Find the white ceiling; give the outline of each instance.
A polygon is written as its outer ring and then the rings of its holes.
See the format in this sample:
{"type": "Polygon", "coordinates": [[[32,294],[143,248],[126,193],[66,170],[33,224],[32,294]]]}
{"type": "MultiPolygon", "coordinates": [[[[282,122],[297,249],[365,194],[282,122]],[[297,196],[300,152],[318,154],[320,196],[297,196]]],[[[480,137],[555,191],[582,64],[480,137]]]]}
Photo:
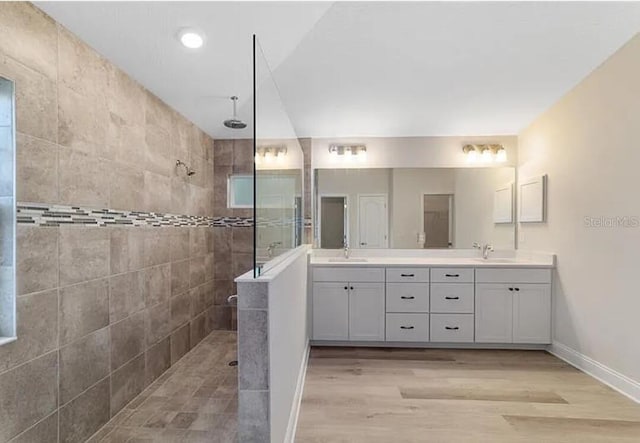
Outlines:
{"type": "Polygon", "coordinates": [[[432,2],[344,2],[340,3],[282,2],[203,2],[199,3],[125,2],[40,2],[36,4],[215,138],[250,135],[224,128],[222,121],[230,116],[232,106],[224,97],[234,94],[240,95],[242,119],[251,120],[251,34],[257,34],[296,132],[303,137],[515,134],[527,125],[640,30],[640,2],[602,2],[432,2]],[[181,27],[195,27],[205,32],[207,42],[202,50],[190,52],[181,47],[174,36],[181,27]]]}

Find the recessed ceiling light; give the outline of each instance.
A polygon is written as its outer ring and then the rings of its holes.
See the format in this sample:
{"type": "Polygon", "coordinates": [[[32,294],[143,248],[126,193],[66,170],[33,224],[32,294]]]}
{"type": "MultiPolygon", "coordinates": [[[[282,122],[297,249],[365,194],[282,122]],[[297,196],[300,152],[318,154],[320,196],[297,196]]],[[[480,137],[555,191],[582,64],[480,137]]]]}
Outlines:
{"type": "Polygon", "coordinates": [[[204,42],[203,36],[198,32],[192,29],[183,29],[178,33],[178,37],[181,43],[186,47],[190,49],[197,49],[203,46],[204,42]]]}

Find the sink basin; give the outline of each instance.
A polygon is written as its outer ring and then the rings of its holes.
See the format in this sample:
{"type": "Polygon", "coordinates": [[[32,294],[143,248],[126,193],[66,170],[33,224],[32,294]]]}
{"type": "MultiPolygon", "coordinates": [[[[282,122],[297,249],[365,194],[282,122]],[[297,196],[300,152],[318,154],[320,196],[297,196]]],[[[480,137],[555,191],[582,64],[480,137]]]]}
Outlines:
{"type": "Polygon", "coordinates": [[[502,258],[490,258],[486,259],[478,258],[473,260],[480,263],[500,263],[507,264],[516,263],[516,259],[502,258]]]}
{"type": "Polygon", "coordinates": [[[338,263],[362,263],[367,262],[367,259],[363,258],[331,258],[330,257],[329,262],[338,263]]]}

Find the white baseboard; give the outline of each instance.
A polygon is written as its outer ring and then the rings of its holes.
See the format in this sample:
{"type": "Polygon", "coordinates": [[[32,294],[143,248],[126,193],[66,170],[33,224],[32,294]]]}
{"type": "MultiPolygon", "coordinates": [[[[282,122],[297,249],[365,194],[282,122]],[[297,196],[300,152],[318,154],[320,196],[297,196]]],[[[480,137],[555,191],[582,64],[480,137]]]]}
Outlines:
{"type": "Polygon", "coordinates": [[[558,342],[552,342],[547,351],[593,377],[636,402],[640,403],[640,383],[573,349],[565,345],[558,342]]]}
{"type": "Polygon", "coordinates": [[[285,441],[287,443],[292,443],[294,442],[300,408],[304,386],[310,350],[310,344],[308,341],[301,364],[298,376],[297,384],[286,432],[285,441]]]}

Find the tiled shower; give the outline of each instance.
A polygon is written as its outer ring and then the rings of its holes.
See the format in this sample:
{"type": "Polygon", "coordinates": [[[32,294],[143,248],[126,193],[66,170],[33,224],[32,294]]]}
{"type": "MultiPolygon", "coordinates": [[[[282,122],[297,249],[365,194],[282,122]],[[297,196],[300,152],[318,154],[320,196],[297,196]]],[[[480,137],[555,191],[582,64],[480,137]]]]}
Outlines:
{"type": "Polygon", "coordinates": [[[234,292],[233,277],[252,268],[252,238],[251,213],[226,211],[226,181],[228,173],[247,170],[252,162],[251,147],[232,146],[235,142],[215,143],[199,129],[42,12],[28,3],[1,3],[0,8],[0,76],[15,82],[16,106],[16,197],[19,210],[16,237],[17,341],[0,347],[0,442],[84,442],[141,391],[159,377],[212,330],[234,329],[234,309],[226,301],[234,292]],[[174,165],[179,158],[197,172],[192,177],[174,165]]]}

